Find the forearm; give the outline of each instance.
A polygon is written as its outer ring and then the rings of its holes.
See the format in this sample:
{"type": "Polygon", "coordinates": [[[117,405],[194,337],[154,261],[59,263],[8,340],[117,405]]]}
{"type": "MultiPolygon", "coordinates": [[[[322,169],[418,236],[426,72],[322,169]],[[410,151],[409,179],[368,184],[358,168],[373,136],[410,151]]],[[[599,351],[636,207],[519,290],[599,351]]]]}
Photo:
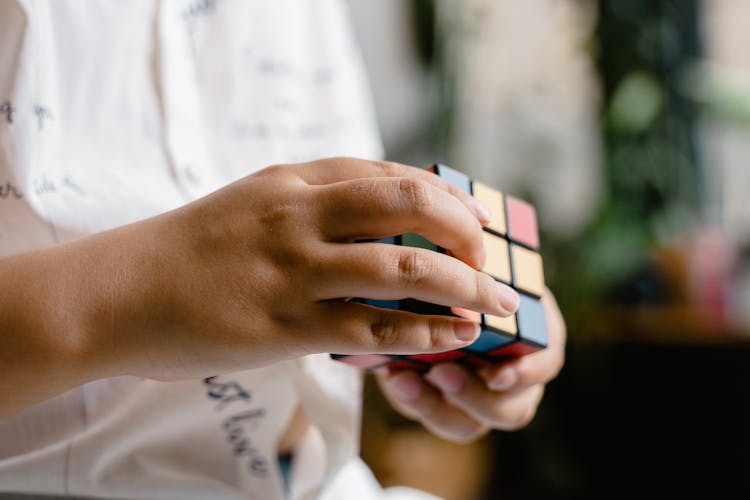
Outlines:
{"type": "Polygon", "coordinates": [[[125,368],[114,352],[115,330],[123,328],[122,322],[138,321],[138,316],[129,313],[138,309],[133,301],[142,300],[145,282],[139,278],[148,267],[147,246],[127,244],[129,228],[122,228],[67,244],[54,246],[0,260],[0,418],[14,413],[25,407],[90,381],[123,373],[125,368]]]}

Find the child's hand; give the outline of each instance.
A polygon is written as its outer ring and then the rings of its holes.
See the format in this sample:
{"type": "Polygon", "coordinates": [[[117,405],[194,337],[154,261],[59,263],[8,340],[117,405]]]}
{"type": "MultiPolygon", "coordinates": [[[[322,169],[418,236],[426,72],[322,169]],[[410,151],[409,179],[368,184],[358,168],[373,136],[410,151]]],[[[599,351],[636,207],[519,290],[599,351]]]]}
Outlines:
{"type": "Polygon", "coordinates": [[[461,319],[378,309],[343,299],[354,297],[397,299],[407,297],[499,315],[510,315],[519,300],[514,291],[476,270],[484,261],[480,221],[486,222],[487,214],[475,199],[425,170],[395,164],[338,158],[302,164],[270,167],[177,210],[116,231],[115,241],[121,241],[136,269],[133,277],[125,270],[126,283],[105,305],[92,328],[106,326],[107,344],[122,372],[167,379],[202,376],[255,367],[312,353],[424,353],[456,349],[470,344],[478,334],[477,325],[461,319]],[[389,236],[413,231],[448,249],[455,258],[428,250],[375,243],[352,243],[356,240],[389,236]]]}
{"type": "Polygon", "coordinates": [[[546,383],[555,378],[563,366],[566,331],[564,321],[554,298],[548,290],[543,299],[548,328],[548,347],[536,353],[501,363],[475,373],[454,363],[443,363],[435,366],[423,377],[414,371],[380,372],[377,377],[384,394],[394,407],[407,417],[418,421],[435,434],[455,442],[469,442],[483,435],[490,429],[515,430],[527,425],[533,418],[543,395],[546,383]]]}

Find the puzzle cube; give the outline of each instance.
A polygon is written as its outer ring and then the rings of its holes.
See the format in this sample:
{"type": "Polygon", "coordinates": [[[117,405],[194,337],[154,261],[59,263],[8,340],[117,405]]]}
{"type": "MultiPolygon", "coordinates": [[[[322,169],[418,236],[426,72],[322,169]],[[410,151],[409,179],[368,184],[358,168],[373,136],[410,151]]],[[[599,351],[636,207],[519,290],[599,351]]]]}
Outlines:
{"type": "MultiPolygon", "coordinates": [[[[481,333],[475,342],[462,349],[438,353],[407,355],[370,354],[366,355],[331,355],[334,359],[367,370],[374,370],[386,366],[392,369],[407,368],[425,372],[433,363],[453,361],[471,366],[477,366],[507,358],[521,356],[534,352],[547,346],[547,332],[544,310],[540,300],[545,288],[542,259],[539,253],[539,235],[535,208],[526,202],[498,191],[447,166],[438,164],[430,167],[431,171],[455,186],[473,195],[491,210],[494,219],[482,229],[487,258],[483,271],[515,289],[520,295],[520,304],[516,314],[506,318],[483,314],[461,308],[432,304],[412,299],[385,301],[362,299],[357,300],[377,307],[403,310],[421,314],[459,316],[481,324],[481,333]]],[[[443,253],[445,249],[439,247],[419,235],[410,233],[378,240],[384,243],[424,248],[443,253]]]]}

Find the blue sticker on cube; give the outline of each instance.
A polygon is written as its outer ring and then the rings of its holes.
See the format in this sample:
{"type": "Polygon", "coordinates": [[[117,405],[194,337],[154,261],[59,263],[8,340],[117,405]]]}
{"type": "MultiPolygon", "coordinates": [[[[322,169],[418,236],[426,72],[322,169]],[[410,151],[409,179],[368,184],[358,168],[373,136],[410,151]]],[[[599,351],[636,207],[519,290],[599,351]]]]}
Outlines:
{"type": "Polygon", "coordinates": [[[503,336],[489,330],[482,330],[478,339],[465,349],[472,352],[480,352],[482,353],[496,349],[514,341],[512,337],[503,336]]]}
{"type": "Polygon", "coordinates": [[[538,300],[522,293],[519,293],[521,300],[517,314],[519,330],[519,332],[523,340],[532,342],[541,346],[546,346],[548,341],[546,320],[542,303],[538,300]]]}
{"type": "Polygon", "coordinates": [[[471,181],[469,177],[462,173],[449,167],[440,164],[435,166],[437,170],[438,175],[446,181],[455,186],[471,194],[471,181]]]}

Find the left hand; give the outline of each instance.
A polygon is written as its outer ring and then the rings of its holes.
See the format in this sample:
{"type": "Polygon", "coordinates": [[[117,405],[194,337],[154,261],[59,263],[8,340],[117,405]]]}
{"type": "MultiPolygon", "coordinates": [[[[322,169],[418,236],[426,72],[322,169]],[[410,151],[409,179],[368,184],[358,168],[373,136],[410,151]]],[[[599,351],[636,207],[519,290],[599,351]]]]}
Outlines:
{"type": "Polygon", "coordinates": [[[414,371],[406,370],[390,372],[385,371],[377,373],[377,379],[384,394],[396,410],[408,418],[421,422],[431,432],[450,441],[461,443],[473,441],[493,429],[502,430],[518,430],[531,422],[542,399],[546,384],[557,376],[563,365],[566,336],[566,328],[558,304],[548,289],[542,299],[546,315],[548,331],[548,347],[538,352],[473,371],[455,363],[441,363],[434,366],[423,376],[414,371]]]}

